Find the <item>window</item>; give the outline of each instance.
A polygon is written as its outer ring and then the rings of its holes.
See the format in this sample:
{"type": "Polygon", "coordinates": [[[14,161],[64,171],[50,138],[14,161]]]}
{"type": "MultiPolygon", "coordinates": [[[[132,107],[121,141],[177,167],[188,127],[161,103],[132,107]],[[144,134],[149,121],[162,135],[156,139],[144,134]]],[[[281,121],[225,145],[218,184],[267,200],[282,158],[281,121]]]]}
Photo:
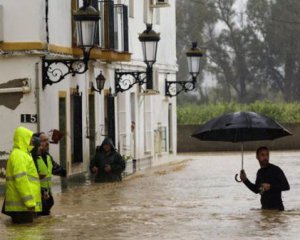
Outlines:
{"type": "Polygon", "coordinates": [[[128,52],[129,51],[128,42],[128,6],[126,5],[118,4],[114,6],[114,46],[115,50],[124,52],[128,52]]]}
{"type": "MultiPolygon", "coordinates": [[[[72,30],[72,47],[76,47],[77,45],[76,26],[75,22],[73,18],[73,14],[71,14],[72,30]]],[[[78,0],[72,0],[71,2],[71,6],[72,12],[75,12],[78,8],[78,0]]]]}
{"type": "Polygon", "coordinates": [[[100,24],[101,24],[100,41],[100,47],[107,49],[114,49],[114,42],[115,44],[114,37],[114,2],[111,0],[106,0],[104,1],[99,1],[99,7],[101,19],[100,24]]]}
{"type": "Polygon", "coordinates": [[[165,127],[160,127],[159,129],[161,141],[161,152],[167,152],[167,128],[165,127]]]}

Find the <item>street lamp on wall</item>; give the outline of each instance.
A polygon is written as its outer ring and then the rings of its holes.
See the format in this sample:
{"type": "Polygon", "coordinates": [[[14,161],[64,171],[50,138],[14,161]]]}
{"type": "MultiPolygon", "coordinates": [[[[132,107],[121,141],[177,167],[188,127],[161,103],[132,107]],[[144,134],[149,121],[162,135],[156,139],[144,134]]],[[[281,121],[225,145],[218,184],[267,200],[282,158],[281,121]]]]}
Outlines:
{"type": "Polygon", "coordinates": [[[96,78],[96,87],[97,87],[96,89],[92,83],[92,87],[91,90],[94,91],[99,92],[97,93],[101,94],[101,92],[104,88],[105,82],[106,80],[101,71],[100,73],[96,78]]]}
{"type": "Polygon", "coordinates": [[[182,92],[186,92],[191,91],[195,89],[196,81],[200,73],[201,58],[203,57],[204,53],[205,52],[197,47],[197,42],[193,42],[192,44],[192,48],[187,51],[186,54],[187,57],[189,74],[191,75],[191,80],[185,81],[167,81],[166,79],[165,88],[166,86],[165,95],[171,97],[172,97],[176,96],[182,92]]]}
{"type": "Polygon", "coordinates": [[[139,39],[142,44],[143,55],[146,66],[146,71],[133,71],[135,72],[127,71],[123,71],[115,70],[115,82],[116,94],[119,92],[123,92],[128,90],[136,84],[142,85],[146,83],[147,90],[153,89],[153,66],[156,62],[158,43],[160,39],[160,34],[155,32],[152,28],[152,24],[147,24],[144,32],[140,34],[139,39]]]}
{"type": "Polygon", "coordinates": [[[48,84],[51,85],[57,83],[63,80],[66,76],[70,74],[74,76],[77,74],[81,74],[85,73],[88,69],[88,62],[90,59],[90,53],[92,49],[95,45],[97,40],[97,34],[98,24],[100,17],[99,12],[95,8],[91,6],[88,0],[83,0],[83,6],[76,11],[73,15],[74,20],[76,24],[77,38],[77,43],[78,47],[82,50],[83,54],[83,59],[49,59],[43,58],[42,70],[43,78],[43,90],[48,84]]]}

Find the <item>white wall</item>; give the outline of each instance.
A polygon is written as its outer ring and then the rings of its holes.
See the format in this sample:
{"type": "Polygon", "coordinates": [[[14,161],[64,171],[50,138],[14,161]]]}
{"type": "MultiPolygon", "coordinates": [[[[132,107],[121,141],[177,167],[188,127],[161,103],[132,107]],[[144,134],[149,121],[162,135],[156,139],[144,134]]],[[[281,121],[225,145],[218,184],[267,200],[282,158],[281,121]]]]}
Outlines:
{"type": "MultiPolygon", "coordinates": [[[[169,98],[165,97],[165,85],[166,73],[170,73],[168,76],[168,80],[176,80],[177,65],[176,52],[176,27],[175,4],[175,0],[170,0],[170,7],[160,9],[160,25],[153,24],[153,29],[161,34],[161,39],[158,45],[158,49],[157,62],[154,67],[153,81],[160,93],[159,95],[153,96],[141,96],[137,85],[130,90],[123,93],[118,93],[118,100],[121,101],[126,100],[122,107],[121,112],[129,111],[130,107],[129,97],[131,92],[136,92],[136,131],[138,131],[136,139],[137,145],[137,158],[144,158],[150,156],[144,152],[145,138],[145,111],[151,111],[152,113],[151,119],[152,129],[152,151],[150,155],[153,157],[153,161],[159,161],[158,157],[154,157],[155,137],[155,131],[159,124],[166,127],[169,131],[168,112],[169,104],[172,104],[172,111],[173,115],[172,118],[173,126],[172,131],[173,141],[173,148],[176,152],[176,139],[177,135],[176,126],[176,98],[169,98]],[[145,98],[150,98],[152,109],[144,109],[145,98]]],[[[128,64],[121,64],[115,67],[125,70],[136,71],[141,71],[145,69],[145,65],[143,61],[142,49],[141,44],[138,39],[138,33],[142,33],[145,29],[144,13],[145,9],[144,1],[134,1],[134,18],[129,18],[129,40],[130,52],[132,52],[132,62],[128,64]]],[[[127,116],[125,119],[119,119],[119,121],[126,122],[128,139],[130,135],[130,123],[127,116]]],[[[155,15],[151,21],[151,10],[148,11],[148,22],[156,22],[155,15]]],[[[161,157],[170,155],[166,153],[161,157]]],[[[125,1],[127,4],[129,1],[125,1]]]]}
{"type": "Polygon", "coordinates": [[[2,1],[4,18],[4,42],[45,42],[44,17],[45,10],[44,5],[44,1],[40,0],[28,0],[24,1],[16,0],[8,0],[6,1],[2,1]]]}
{"type": "Polygon", "coordinates": [[[72,45],[72,30],[70,26],[71,26],[72,22],[72,12],[70,8],[71,4],[71,0],[49,0],[49,38],[50,44],[52,44],[60,46],[71,47],[72,45]]]}
{"type": "MultiPolygon", "coordinates": [[[[90,62],[89,71],[85,74],[67,77],[60,83],[47,86],[45,90],[40,92],[40,111],[41,130],[46,132],[54,128],[59,128],[58,103],[60,91],[66,92],[67,108],[67,150],[68,172],[73,174],[87,170],[90,158],[89,153],[89,141],[86,137],[86,132],[88,121],[88,93],[90,89],[90,82],[102,71],[107,80],[104,89],[112,88],[114,94],[114,72],[117,68],[133,71],[141,71],[145,70],[142,53],[141,44],[138,39],[138,33],[145,31],[144,12],[144,0],[135,0],[135,17],[129,19],[130,31],[129,39],[130,49],[132,53],[132,61],[128,63],[105,63],[100,61],[90,62]],[[71,165],[71,142],[72,138],[71,125],[72,112],[70,106],[70,97],[77,84],[83,95],[83,138],[84,164],[71,165]]],[[[173,125],[173,148],[176,149],[176,98],[165,98],[165,81],[166,73],[170,73],[167,79],[175,81],[177,68],[176,61],[176,43],[175,0],[170,0],[171,7],[160,9],[160,25],[154,25],[154,29],[162,34],[159,44],[157,62],[154,67],[154,80],[161,94],[154,96],[142,96],[138,85],[134,86],[131,90],[124,93],[119,93],[116,99],[116,139],[118,143],[122,124],[122,131],[126,133],[126,145],[130,145],[131,127],[131,104],[130,93],[134,93],[136,126],[136,158],[141,159],[149,156],[156,162],[165,157],[169,157],[169,153],[165,153],[161,156],[155,156],[154,145],[155,131],[159,123],[168,128],[168,107],[171,102],[173,109],[172,121],[173,125]],[[145,112],[150,110],[145,108],[145,98],[151,101],[151,132],[151,142],[152,148],[150,154],[145,152],[145,112]],[[124,113],[122,118],[118,118],[120,112],[124,113]]],[[[20,1],[12,0],[3,2],[5,18],[4,27],[4,40],[8,42],[28,41],[33,42],[45,42],[46,37],[45,28],[45,1],[35,0],[20,1]]],[[[51,44],[70,47],[72,42],[71,21],[71,0],[49,0],[49,35],[51,44]]],[[[0,84],[15,78],[22,78],[26,77],[32,79],[32,85],[35,90],[36,68],[37,62],[39,70],[38,74],[40,85],[42,81],[41,64],[41,57],[26,56],[22,57],[0,57],[0,84]]],[[[13,111],[0,106],[1,115],[0,138],[0,150],[10,151],[12,143],[13,129],[20,124],[20,113],[37,113],[34,90],[29,94],[25,94],[17,109],[13,111]]],[[[104,113],[104,95],[95,93],[96,135],[97,145],[103,140],[104,113]]],[[[59,160],[59,145],[51,145],[51,151],[55,160],[59,160]]],[[[38,125],[32,124],[26,126],[36,131],[38,125]]]]}
{"type": "MultiPolygon", "coordinates": [[[[23,95],[23,96],[20,100],[20,104],[14,109],[10,109],[2,105],[0,107],[0,130],[1,134],[0,139],[0,151],[8,152],[12,150],[14,129],[21,125],[27,127],[32,130],[36,132],[37,126],[36,124],[21,124],[21,114],[36,114],[37,110],[35,106],[35,82],[36,80],[35,63],[39,61],[38,57],[6,57],[4,58],[0,58],[0,83],[5,83],[11,80],[15,79],[28,78],[31,83],[31,92],[23,95]]],[[[5,94],[0,93],[0,98],[5,100],[5,94]]]]}

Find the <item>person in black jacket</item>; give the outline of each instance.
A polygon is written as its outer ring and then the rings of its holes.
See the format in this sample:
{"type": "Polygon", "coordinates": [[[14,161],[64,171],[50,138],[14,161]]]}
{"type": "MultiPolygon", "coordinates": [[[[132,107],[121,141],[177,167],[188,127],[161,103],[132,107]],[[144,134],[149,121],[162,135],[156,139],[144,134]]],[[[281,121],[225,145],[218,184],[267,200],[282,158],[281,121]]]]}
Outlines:
{"type": "Polygon", "coordinates": [[[269,149],[266,147],[259,147],[256,152],[256,156],[258,160],[261,167],[258,171],[256,179],[255,184],[251,183],[248,179],[244,170],[241,170],[240,174],[240,178],[249,189],[255,193],[261,193],[261,201],[262,209],[270,209],[284,211],[284,206],[282,201],[281,192],[289,190],[290,188],[289,184],[283,171],[277,166],[273,164],[269,163],[269,149]]]}
{"type": "Polygon", "coordinates": [[[112,182],[121,181],[122,179],[121,173],[125,170],[125,162],[121,155],[117,152],[111,139],[109,138],[105,138],[100,147],[99,145],[96,150],[96,153],[92,160],[90,164],[90,169],[93,174],[95,174],[95,182],[112,182]]]}

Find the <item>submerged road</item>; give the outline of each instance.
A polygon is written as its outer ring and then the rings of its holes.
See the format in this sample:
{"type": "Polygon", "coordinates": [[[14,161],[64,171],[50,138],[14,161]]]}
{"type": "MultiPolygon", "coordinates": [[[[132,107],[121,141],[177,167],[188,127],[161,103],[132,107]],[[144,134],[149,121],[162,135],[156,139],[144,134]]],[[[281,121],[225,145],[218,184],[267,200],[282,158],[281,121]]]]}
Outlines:
{"type": "MultiPolygon", "coordinates": [[[[209,239],[299,239],[300,233],[300,152],[271,152],[271,162],[279,166],[284,170],[291,185],[291,190],[283,194],[284,203],[287,211],[283,212],[260,211],[259,196],[252,193],[244,186],[234,181],[234,175],[240,170],[240,155],[236,153],[226,153],[191,155],[181,156],[189,160],[170,164],[139,173],[125,179],[122,183],[106,184],[90,184],[74,187],[63,192],[55,195],[55,205],[51,217],[40,217],[34,224],[18,226],[12,225],[9,218],[3,215],[0,216],[0,240],[13,239],[23,240],[60,239],[69,240],[80,239],[84,240],[97,239],[117,240],[122,239],[138,240],[155,239],[163,240],[178,239],[192,240],[209,239]]],[[[254,181],[258,165],[253,152],[245,154],[245,168],[249,178],[254,181]]]]}

